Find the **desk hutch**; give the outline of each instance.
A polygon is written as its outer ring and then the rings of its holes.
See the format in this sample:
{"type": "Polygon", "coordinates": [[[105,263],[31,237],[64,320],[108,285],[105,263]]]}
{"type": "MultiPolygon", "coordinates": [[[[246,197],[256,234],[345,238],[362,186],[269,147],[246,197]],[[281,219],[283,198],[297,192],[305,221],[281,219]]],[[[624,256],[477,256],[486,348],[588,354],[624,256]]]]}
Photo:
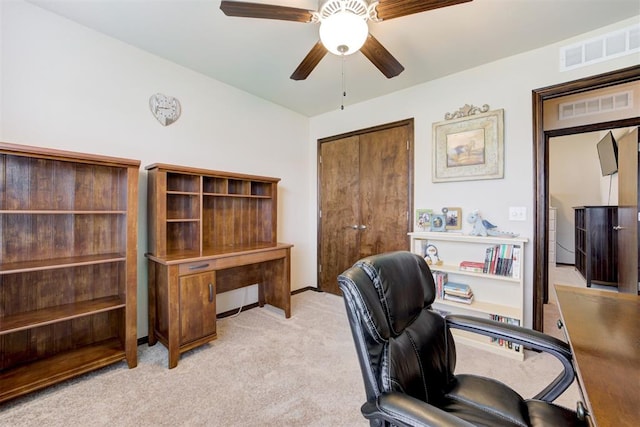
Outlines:
{"type": "Polygon", "coordinates": [[[162,164],[154,164],[146,167],[148,172],[149,306],[149,345],[154,345],[159,339],[169,350],[169,369],[178,365],[179,354],[216,339],[216,294],[258,283],[258,305],[270,304],[283,310],[286,318],[290,318],[290,244],[277,243],[277,186],[280,179],[162,164]]]}

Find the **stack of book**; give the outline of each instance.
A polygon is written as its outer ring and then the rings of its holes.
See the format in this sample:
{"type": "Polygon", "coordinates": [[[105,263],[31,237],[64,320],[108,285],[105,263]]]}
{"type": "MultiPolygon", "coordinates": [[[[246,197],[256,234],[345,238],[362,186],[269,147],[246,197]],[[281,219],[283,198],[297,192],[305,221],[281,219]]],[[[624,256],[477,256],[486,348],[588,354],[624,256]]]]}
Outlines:
{"type": "Polygon", "coordinates": [[[444,283],[444,294],[443,299],[456,302],[467,304],[471,304],[473,300],[473,293],[469,285],[450,282],[444,283]]]}

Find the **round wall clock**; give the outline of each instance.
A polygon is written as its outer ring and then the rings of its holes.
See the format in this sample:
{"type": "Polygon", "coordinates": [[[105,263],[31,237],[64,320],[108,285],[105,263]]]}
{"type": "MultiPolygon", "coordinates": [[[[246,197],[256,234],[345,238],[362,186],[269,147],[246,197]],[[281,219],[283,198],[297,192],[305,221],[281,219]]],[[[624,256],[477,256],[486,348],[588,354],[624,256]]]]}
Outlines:
{"type": "Polygon", "coordinates": [[[179,101],[175,98],[170,96],[166,96],[160,93],[156,93],[149,98],[149,106],[151,111],[158,121],[164,126],[172,124],[180,117],[181,111],[181,107],[179,101]]]}

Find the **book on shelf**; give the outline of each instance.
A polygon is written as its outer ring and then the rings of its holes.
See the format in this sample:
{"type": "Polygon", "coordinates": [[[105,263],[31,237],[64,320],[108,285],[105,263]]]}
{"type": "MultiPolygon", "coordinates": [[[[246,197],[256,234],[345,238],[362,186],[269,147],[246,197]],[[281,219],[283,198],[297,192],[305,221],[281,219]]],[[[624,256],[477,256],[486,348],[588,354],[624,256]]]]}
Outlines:
{"type": "Polygon", "coordinates": [[[448,276],[446,272],[436,271],[432,271],[432,274],[436,290],[436,298],[443,298],[444,294],[444,286],[448,281],[448,276]]]}
{"type": "Polygon", "coordinates": [[[444,292],[443,299],[446,300],[468,304],[470,304],[473,300],[473,293],[470,285],[451,282],[447,282],[444,286],[444,292]]]}
{"type": "Polygon", "coordinates": [[[516,278],[520,278],[520,268],[521,264],[520,255],[521,254],[519,245],[507,244],[500,244],[487,247],[485,253],[485,260],[483,264],[483,273],[505,276],[510,276],[516,278]]]}
{"type": "Polygon", "coordinates": [[[443,299],[446,300],[461,303],[467,304],[471,304],[473,301],[473,294],[469,295],[471,296],[465,297],[459,296],[447,293],[445,293],[443,299]]]}
{"type": "Polygon", "coordinates": [[[521,250],[519,245],[515,245],[513,248],[512,263],[512,277],[515,278],[519,279],[520,277],[521,254],[521,250]]]}
{"type": "MultiPolygon", "coordinates": [[[[520,344],[514,343],[510,341],[502,339],[494,338],[490,338],[491,342],[495,344],[509,349],[513,349],[515,351],[520,351],[520,344]]],[[[520,320],[511,317],[494,314],[490,314],[490,319],[494,320],[499,322],[506,323],[518,326],[520,325],[520,320]]]]}
{"type": "Polygon", "coordinates": [[[444,290],[445,294],[452,294],[462,296],[468,296],[472,294],[472,291],[470,286],[466,284],[457,283],[451,282],[447,282],[444,286],[444,290]]]}
{"type": "Polygon", "coordinates": [[[459,270],[464,271],[477,272],[482,273],[484,268],[484,263],[482,262],[470,261],[461,261],[459,265],[459,270]]]}

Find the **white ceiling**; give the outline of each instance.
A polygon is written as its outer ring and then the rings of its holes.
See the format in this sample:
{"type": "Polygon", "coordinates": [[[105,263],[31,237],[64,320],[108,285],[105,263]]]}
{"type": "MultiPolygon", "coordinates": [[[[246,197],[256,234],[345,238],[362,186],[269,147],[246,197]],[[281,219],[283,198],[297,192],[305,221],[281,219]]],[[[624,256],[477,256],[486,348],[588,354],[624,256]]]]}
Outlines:
{"type": "MultiPolygon", "coordinates": [[[[307,116],[312,116],[339,109],[342,102],[342,59],[328,54],[305,81],[294,81],[288,78],[318,39],[318,25],[284,21],[228,17],[219,9],[220,0],[26,0],[50,11],[127,43],[307,116]]],[[[406,69],[398,76],[388,80],[359,52],[345,58],[344,66],[347,94],[345,106],[393,92],[502,58],[557,42],[640,14],[640,0],[474,0],[470,2],[376,23],[369,23],[370,31],[406,69]]],[[[266,3],[309,9],[317,9],[317,0],[250,0],[257,3],[266,3]]]]}

